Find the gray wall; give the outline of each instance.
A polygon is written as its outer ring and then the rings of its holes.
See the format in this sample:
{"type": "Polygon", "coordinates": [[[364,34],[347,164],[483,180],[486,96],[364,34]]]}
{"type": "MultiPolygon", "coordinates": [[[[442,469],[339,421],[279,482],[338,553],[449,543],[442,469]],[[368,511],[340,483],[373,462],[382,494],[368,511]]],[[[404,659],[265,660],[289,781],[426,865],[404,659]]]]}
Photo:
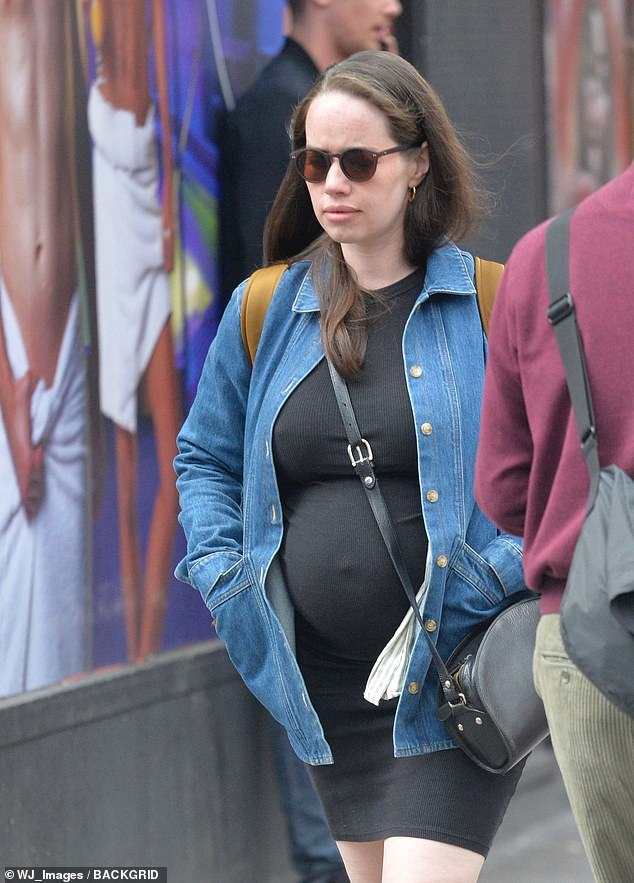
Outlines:
{"type": "Polygon", "coordinates": [[[493,193],[496,203],[491,216],[468,246],[484,257],[505,261],[518,238],[546,216],[546,180],[545,119],[542,42],[542,2],[527,0],[405,0],[403,17],[399,24],[399,37],[402,53],[415,65],[438,92],[455,124],[474,155],[484,164],[481,171],[486,186],[493,193]]]}
{"type": "Polygon", "coordinates": [[[169,883],[290,883],[294,878],[290,870],[286,832],[271,764],[266,715],[237,677],[220,642],[214,640],[140,664],[89,676],[72,684],[0,700],[0,865],[77,866],[89,865],[167,866],[169,883]]]}

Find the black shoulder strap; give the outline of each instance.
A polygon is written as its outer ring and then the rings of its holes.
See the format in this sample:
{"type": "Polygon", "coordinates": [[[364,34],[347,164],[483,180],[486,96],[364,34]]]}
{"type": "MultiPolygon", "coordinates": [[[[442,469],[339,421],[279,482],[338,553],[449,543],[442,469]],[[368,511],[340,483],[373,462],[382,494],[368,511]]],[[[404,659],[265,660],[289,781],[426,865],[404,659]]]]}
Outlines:
{"type": "Polygon", "coordinates": [[[597,435],[589,383],[582,341],[577,323],[573,299],[570,292],[569,269],[569,225],[574,208],[550,221],[546,235],[546,262],[550,304],[548,311],[548,319],[556,334],[581,444],[591,479],[590,506],[594,500],[600,471],[597,435]]]}
{"type": "Polygon", "coordinates": [[[362,436],[357,422],[347,384],[327,357],[327,362],[337,403],[340,411],[348,440],[348,454],[351,464],[361,481],[393,565],[428,645],[445,699],[445,719],[465,701],[455,679],[448,670],[441,656],[426,629],[418,604],[415,591],[408,573],[393,523],[374,472],[372,451],[368,442],[362,436]]]}

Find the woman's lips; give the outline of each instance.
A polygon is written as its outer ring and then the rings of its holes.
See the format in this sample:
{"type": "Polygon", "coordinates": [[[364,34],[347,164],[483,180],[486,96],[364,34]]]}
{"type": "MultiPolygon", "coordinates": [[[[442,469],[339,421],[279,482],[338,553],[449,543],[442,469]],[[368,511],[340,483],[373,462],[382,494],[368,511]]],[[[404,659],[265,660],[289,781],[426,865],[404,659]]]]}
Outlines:
{"type": "Polygon", "coordinates": [[[323,216],[330,221],[340,223],[348,220],[358,214],[358,210],[349,206],[335,206],[326,208],[323,211],[323,216]]]}

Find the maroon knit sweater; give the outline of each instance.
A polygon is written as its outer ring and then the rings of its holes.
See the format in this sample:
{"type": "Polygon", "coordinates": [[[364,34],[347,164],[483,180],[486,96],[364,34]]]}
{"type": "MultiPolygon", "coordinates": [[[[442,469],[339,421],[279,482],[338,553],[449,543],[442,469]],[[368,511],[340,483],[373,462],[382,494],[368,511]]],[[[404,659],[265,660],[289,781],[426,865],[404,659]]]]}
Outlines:
{"type": "MultiPolygon", "coordinates": [[[[589,483],[554,332],[547,320],[548,297],[545,262],[545,223],[528,233],[514,248],[501,281],[491,322],[479,450],[476,465],[475,497],[483,510],[503,530],[524,537],[524,575],[530,588],[542,592],[542,612],[557,612],[586,505],[589,483]]],[[[570,283],[586,354],[597,427],[601,466],[615,463],[634,477],[634,165],[580,203],[572,218],[570,232],[570,283]]]]}

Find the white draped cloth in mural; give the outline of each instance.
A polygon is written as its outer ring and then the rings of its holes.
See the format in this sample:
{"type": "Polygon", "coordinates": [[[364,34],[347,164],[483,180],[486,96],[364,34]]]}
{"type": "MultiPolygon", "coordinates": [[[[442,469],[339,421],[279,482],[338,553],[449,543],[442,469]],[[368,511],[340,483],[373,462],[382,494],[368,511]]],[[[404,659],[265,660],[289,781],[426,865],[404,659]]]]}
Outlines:
{"type": "MultiPolygon", "coordinates": [[[[22,504],[4,424],[0,423],[0,697],[50,684],[86,669],[86,635],[89,586],[86,579],[87,533],[86,491],[87,485],[86,381],[80,329],[79,297],[75,295],[71,303],[52,386],[47,388],[42,380],[37,383],[31,401],[32,444],[44,447],[44,498],[38,513],[28,522],[22,504]]],[[[0,314],[13,378],[21,378],[29,369],[24,344],[11,302],[0,279],[0,314]]]]}
{"type": "Polygon", "coordinates": [[[93,183],[94,191],[98,321],[100,345],[100,400],[102,412],[120,426],[132,432],[136,430],[138,386],[163,327],[171,312],[168,280],[163,268],[162,222],[158,192],[158,164],[153,106],[149,108],[144,125],[138,126],[132,112],[114,107],[102,97],[97,84],[93,84],[90,91],[88,109],[89,125],[93,143],[93,183]]]}

